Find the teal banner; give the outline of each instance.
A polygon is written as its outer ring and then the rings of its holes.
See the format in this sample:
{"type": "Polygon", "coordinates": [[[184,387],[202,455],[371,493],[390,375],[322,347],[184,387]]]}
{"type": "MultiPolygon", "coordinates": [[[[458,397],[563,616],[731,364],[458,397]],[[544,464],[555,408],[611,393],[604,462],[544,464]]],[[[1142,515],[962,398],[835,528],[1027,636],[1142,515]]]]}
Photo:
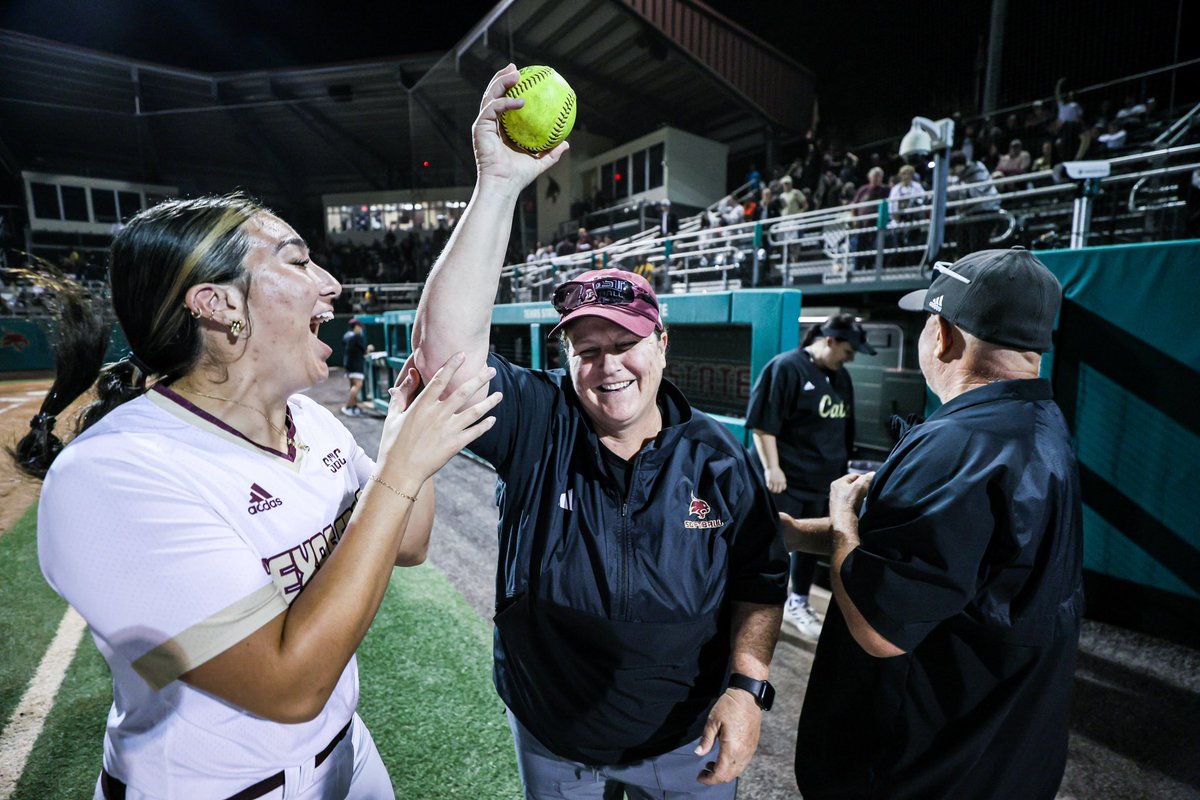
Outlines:
{"type": "MultiPolygon", "coordinates": [[[[1170,611],[1129,595],[1129,584],[1193,603],[1191,611],[1200,609],[1200,521],[1191,498],[1200,482],[1200,336],[1196,335],[1195,319],[1200,297],[1195,271],[1200,259],[1200,240],[1038,253],[1063,284],[1064,300],[1057,327],[1054,351],[1049,357],[1056,398],[1076,435],[1085,507],[1085,568],[1117,582],[1112,589],[1125,595],[1111,604],[1144,608],[1143,616],[1162,620],[1170,611]]],[[[1088,603],[1093,609],[1105,605],[1105,597],[1092,592],[1088,603]]],[[[1153,631],[1158,623],[1142,625],[1125,619],[1123,623],[1153,631]]],[[[1200,621],[1193,617],[1189,625],[1200,637],[1200,621]]]]}
{"type": "MultiPolygon", "coordinates": [[[[51,319],[33,319],[0,318],[0,372],[53,371],[55,367],[54,344],[57,340],[56,321],[51,319]]],[[[110,330],[110,340],[106,356],[107,361],[117,360],[127,352],[127,344],[119,325],[112,323],[110,330]]]]}

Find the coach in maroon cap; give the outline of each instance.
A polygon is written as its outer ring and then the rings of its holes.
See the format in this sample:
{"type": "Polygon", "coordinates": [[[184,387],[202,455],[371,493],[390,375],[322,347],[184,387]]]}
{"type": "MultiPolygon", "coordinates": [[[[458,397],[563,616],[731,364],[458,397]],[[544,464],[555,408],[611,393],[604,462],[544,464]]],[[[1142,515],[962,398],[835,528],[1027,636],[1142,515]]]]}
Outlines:
{"type": "Polygon", "coordinates": [[[938,263],[931,286],[903,299],[902,307],[929,313],[918,344],[921,372],[943,405],[924,422],[907,431],[874,477],[846,476],[833,484],[831,494],[831,574],[834,598],[819,642],[799,724],[795,769],[804,799],[889,797],[1053,800],[1066,764],[1070,699],[1083,604],[1081,507],[1078,471],[1068,426],[1039,370],[1041,354],[1049,349],[1062,289],[1053,275],[1032,253],[1016,248],[975,252],[952,264],[938,263]]]}
{"type": "Polygon", "coordinates": [[[504,393],[493,426],[470,446],[497,469],[500,519],[495,628],[495,683],[508,711],[526,798],[599,798],[610,780],[638,798],[734,798],[739,777],[757,747],[762,711],[771,706],[774,690],[766,680],[785,595],[786,563],[765,483],[743,447],[722,425],[696,409],[664,375],[668,337],[659,300],[646,279],[615,268],[585,272],[557,286],[551,301],[560,318],[553,330],[566,354],[566,370],[532,370],[490,352],[491,313],[518,191],[561,154],[560,149],[538,159],[507,149],[496,132],[495,114],[518,102],[502,96],[516,72],[508,69],[495,77],[474,128],[480,179],[471,202],[427,283],[412,333],[423,372],[459,351],[466,353],[466,374],[486,362],[496,371],[489,390],[504,393]]]}

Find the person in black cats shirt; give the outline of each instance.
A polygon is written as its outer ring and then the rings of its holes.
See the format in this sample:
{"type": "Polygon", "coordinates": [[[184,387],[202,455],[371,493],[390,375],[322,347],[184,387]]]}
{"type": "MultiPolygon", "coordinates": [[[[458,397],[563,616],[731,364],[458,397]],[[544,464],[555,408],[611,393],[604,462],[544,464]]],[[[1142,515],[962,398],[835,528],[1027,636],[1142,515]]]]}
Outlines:
{"type": "MultiPolygon", "coordinates": [[[[765,480],[779,510],[797,518],[825,517],[828,512],[829,484],[846,473],[854,440],[853,389],[851,378],[842,365],[854,359],[855,352],[875,353],[861,324],[850,314],[840,313],[809,329],[799,348],[778,355],[767,364],[753,386],[748,406],[746,425],[753,430],[753,461],[765,480]]],[[[791,593],[784,609],[784,619],[795,627],[803,638],[814,643],[820,635],[821,622],[807,600],[818,561],[816,556],[794,551],[791,556],[791,593]]]]}

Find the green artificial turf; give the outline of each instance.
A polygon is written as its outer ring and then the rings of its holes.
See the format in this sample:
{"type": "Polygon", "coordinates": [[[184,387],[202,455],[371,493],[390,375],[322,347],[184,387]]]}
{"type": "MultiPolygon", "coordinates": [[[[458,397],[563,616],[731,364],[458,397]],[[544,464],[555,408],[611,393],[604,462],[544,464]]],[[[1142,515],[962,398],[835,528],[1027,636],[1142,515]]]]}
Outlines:
{"type": "MultiPolygon", "coordinates": [[[[359,651],[362,690],[359,711],[371,730],[400,800],[471,800],[521,797],[521,791],[503,706],[491,684],[491,630],[435,567],[397,569],[375,623],[359,651]]],[[[86,632],[13,796],[13,800],[91,796],[101,763],[105,718],[112,699],[110,672],[86,632]]],[[[0,538],[0,716],[6,723],[54,636],[67,605],[45,584],[36,560],[36,506],[0,538]]]]}
{"type": "Polygon", "coordinates": [[[84,635],[13,796],[13,800],[45,800],[49,798],[91,798],[103,761],[103,740],[106,717],[112,702],[111,672],[86,631],[84,635]]]}
{"type": "Polygon", "coordinates": [[[503,707],[491,682],[491,634],[488,626],[435,567],[427,565],[396,570],[379,616],[359,650],[362,693],[359,709],[389,769],[398,798],[479,799],[516,798],[522,796],[510,734],[503,707]]]}
{"type": "Polygon", "coordinates": [[[0,655],[0,728],[6,723],[26,690],[37,667],[54,637],[67,606],[46,583],[38,565],[36,543],[36,503],[7,532],[0,536],[0,655]]]}

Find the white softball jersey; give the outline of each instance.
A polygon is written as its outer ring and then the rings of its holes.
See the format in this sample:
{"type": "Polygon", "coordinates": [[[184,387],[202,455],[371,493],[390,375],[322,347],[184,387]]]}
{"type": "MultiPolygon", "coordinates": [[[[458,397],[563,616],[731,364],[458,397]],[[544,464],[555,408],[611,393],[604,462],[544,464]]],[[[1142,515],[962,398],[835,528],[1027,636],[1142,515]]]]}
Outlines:
{"type": "Polygon", "coordinates": [[[112,670],[114,701],[107,720],[103,763],[108,772],[145,795],[164,797],[226,797],[286,767],[307,763],[348,723],[358,702],[357,661],[352,657],[321,715],[305,724],[282,724],[266,720],[177,680],[179,676],[232,646],[288,608],[336,545],[373,465],[346,428],[322,406],[301,394],[289,398],[289,433],[298,443],[284,453],[261,447],[168,389],[158,387],[117,408],[63,449],[46,477],[37,518],[39,558],[47,582],[86,619],[96,644],[112,670]]]}

